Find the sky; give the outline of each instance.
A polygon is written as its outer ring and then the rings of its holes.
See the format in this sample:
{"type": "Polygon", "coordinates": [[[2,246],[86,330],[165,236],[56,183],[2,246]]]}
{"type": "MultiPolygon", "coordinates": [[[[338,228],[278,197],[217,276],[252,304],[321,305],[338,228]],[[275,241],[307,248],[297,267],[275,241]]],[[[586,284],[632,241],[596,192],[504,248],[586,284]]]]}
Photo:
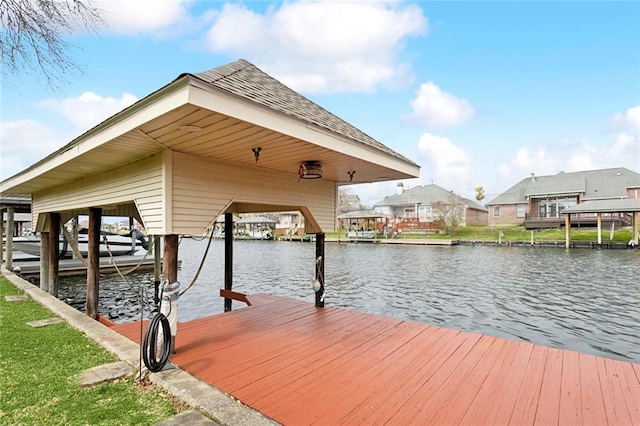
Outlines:
{"type": "Polygon", "coordinates": [[[167,84],[184,72],[201,72],[242,58],[421,166],[419,179],[344,186],[369,207],[395,192],[400,181],[407,188],[433,183],[473,200],[478,186],[483,186],[487,202],[532,173],[538,176],[622,166],[640,173],[640,2],[544,1],[474,1],[466,2],[340,1],[235,2],[182,0],[94,0],[93,4],[102,10],[103,25],[94,32],[78,29],[67,34],[69,56],[83,72],[70,74],[52,87],[35,71],[18,72],[2,79],[0,127],[0,181],[10,177],[58,149],[102,121],[167,84]]]}

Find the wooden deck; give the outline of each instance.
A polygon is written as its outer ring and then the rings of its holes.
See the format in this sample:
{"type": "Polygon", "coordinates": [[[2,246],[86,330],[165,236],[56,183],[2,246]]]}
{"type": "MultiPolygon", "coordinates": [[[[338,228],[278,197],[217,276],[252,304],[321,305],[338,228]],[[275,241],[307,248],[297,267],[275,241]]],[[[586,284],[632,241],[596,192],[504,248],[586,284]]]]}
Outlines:
{"type": "MultiPolygon", "coordinates": [[[[640,365],[503,339],[366,314],[335,307],[315,308],[313,304],[269,295],[251,295],[252,306],[180,324],[177,335],[177,353],[170,358],[171,362],[195,376],[226,392],[278,422],[288,425],[315,424],[326,425],[349,424],[570,424],[617,425],[640,424],[640,365]]],[[[135,341],[140,338],[139,322],[114,326],[115,330],[135,341]]]]}

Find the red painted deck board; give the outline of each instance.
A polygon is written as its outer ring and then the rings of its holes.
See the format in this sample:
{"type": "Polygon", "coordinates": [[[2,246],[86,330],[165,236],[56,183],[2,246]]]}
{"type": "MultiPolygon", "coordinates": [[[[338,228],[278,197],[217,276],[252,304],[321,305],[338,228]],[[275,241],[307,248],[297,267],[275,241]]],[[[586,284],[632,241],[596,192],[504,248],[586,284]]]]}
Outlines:
{"type": "MultiPolygon", "coordinates": [[[[524,343],[356,312],[336,307],[316,308],[310,303],[269,295],[250,295],[252,306],[179,324],[177,336],[178,353],[169,358],[174,364],[281,423],[294,425],[389,424],[640,424],[640,365],[524,343]]],[[[137,342],[140,337],[140,323],[113,326],[118,332],[137,342]]]]}

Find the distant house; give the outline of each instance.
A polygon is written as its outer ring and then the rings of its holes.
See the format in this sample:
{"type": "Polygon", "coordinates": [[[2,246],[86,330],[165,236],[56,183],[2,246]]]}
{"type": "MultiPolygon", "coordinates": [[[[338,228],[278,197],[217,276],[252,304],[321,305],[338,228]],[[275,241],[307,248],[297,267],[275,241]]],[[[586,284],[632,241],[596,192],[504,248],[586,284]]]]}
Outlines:
{"type": "Polygon", "coordinates": [[[446,206],[455,203],[460,204],[461,208],[460,226],[486,226],[488,222],[488,210],[476,202],[459,196],[451,191],[434,184],[419,186],[405,190],[402,184],[399,184],[397,193],[387,197],[375,204],[375,210],[382,212],[394,219],[399,228],[418,228],[429,229],[436,228],[437,210],[439,206],[446,206]]]}
{"type": "MultiPolygon", "coordinates": [[[[528,229],[561,227],[564,222],[562,211],[585,201],[632,198],[640,198],[640,174],[625,168],[612,168],[568,173],[562,172],[555,175],[539,176],[532,174],[507,190],[488,203],[490,225],[525,225],[528,229]]],[[[574,225],[588,226],[595,224],[595,215],[584,215],[573,220],[574,225]]],[[[612,216],[608,219],[618,226],[624,225],[632,219],[621,214],[612,216]]]]}

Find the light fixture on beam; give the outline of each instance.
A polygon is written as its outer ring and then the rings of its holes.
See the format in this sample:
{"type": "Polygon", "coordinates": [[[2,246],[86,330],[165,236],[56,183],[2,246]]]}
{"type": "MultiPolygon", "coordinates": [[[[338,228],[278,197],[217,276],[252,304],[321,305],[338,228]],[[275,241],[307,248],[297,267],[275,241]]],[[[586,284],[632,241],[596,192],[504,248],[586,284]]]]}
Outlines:
{"type": "Polygon", "coordinates": [[[192,124],[184,124],[179,127],[179,129],[184,131],[191,132],[196,132],[201,130],[203,129],[199,126],[192,124]]]}
{"type": "Polygon", "coordinates": [[[298,172],[299,179],[318,179],[322,177],[322,164],[318,161],[305,161],[300,163],[299,167],[298,172]]]}
{"type": "Polygon", "coordinates": [[[260,155],[262,148],[260,147],[251,148],[251,149],[254,155],[255,161],[257,163],[260,157],[260,155]]]}

